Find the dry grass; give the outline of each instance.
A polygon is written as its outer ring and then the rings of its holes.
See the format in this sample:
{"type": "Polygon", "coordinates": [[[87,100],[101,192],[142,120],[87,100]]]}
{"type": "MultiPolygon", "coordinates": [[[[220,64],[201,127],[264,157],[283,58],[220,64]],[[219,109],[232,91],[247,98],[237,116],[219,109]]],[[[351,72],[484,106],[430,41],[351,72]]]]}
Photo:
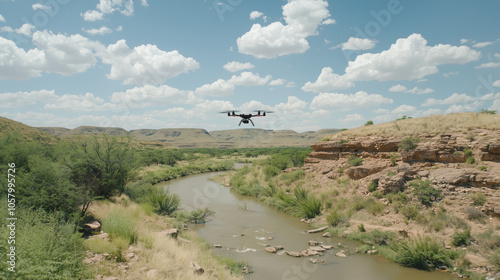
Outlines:
{"type": "MultiPolygon", "coordinates": [[[[192,242],[187,243],[173,239],[159,232],[164,229],[172,227],[168,218],[149,213],[142,206],[132,202],[127,197],[123,196],[116,199],[116,203],[106,202],[97,202],[92,205],[90,210],[98,220],[103,220],[111,211],[119,211],[129,219],[133,221],[138,234],[138,241],[122,251],[123,256],[133,251],[139,258],[126,263],[120,263],[110,259],[94,266],[96,275],[114,276],[120,279],[195,279],[199,280],[210,279],[244,279],[233,275],[227,270],[222,267],[222,263],[211,253],[210,246],[190,231],[183,236],[192,242]],[[195,261],[206,270],[203,275],[197,275],[189,267],[190,261],[195,261]],[[125,270],[118,267],[125,264],[129,266],[125,270]],[[150,278],[153,273],[156,269],[155,278],[150,278]]],[[[87,248],[102,253],[114,254],[106,251],[116,248],[114,241],[90,242],[86,240],[87,248]]]]}
{"type": "Polygon", "coordinates": [[[439,115],[419,118],[400,120],[381,124],[365,126],[347,130],[334,135],[338,138],[341,137],[366,136],[395,137],[402,137],[417,136],[425,134],[436,135],[444,132],[449,133],[461,132],[466,133],[475,129],[500,130],[500,114],[463,113],[454,113],[456,114],[439,115]]]}

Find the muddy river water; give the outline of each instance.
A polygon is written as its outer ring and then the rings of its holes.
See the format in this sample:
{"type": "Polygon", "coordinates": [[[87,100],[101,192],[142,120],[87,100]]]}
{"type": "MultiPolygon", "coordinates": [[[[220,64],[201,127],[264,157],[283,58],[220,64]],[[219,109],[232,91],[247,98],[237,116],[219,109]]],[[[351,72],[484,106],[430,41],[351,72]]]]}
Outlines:
{"type": "Polygon", "coordinates": [[[321,233],[309,234],[305,232],[312,228],[298,219],[267,206],[250,197],[241,196],[230,189],[208,179],[220,173],[210,173],[186,177],[161,184],[180,196],[183,209],[189,210],[207,207],[216,213],[213,219],[204,225],[195,225],[191,227],[201,237],[211,244],[220,244],[223,248],[213,248],[215,253],[233,257],[246,263],[251,267],[253,273],[246,275],[245,279],[274,280],[279,279],[300,280],[304,279],[375,280],[433,280],[456,279],[447,273],[441,272],[427,272],[403,267],[397,264],[384,260],[379,257],[359,254],[353,254],[345,258],[334,256],[342,248],[328,250],[321,256],[313,257],[324,263],[313,264],[309,261],[309,257],[296,258],[283,254],[283,250],[275,254],[269,253],[264,250],[266,244],[273,246],[282,245],[285,251],[301,251],[309,248],[308,241],[313,240],[337,247],[339,242],[353,253],[359,244],[337,238],[324,238],[321,233]]]}

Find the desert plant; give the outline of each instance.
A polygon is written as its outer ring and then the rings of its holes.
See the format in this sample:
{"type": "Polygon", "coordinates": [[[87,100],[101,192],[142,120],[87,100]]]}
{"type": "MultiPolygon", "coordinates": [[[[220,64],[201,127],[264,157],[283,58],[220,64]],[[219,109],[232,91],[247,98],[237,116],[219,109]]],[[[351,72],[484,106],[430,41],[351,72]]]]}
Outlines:
{"type": "Polygon", "coordinates": [[[471,207],[468,207],[464,209],[464,212],[469,220],[477,221],[483,223],[484,223],[486,216],[486,215],[479,210],[476,209],[471,207]]]}
{"type": "Polygon", "coordinates": [[[372,181],[372,183],[371,181],[367,187],[369,192],[373,192],[377,189],[378,185],[378,182],[376,181],[372,181]]]}
{"type": "Polygon", "coordinates": [[[348,226],[349,224],[349,218],[348,214],[342,211],[337,210],[333,210],[326,218],[328,224],[334,227],[344,226],[348,226]]]}
{"type": "Polygon", "coordinates": [[[176,194],[170,194],[169,188],[165,190],[160,187],[153,187],[147,197],[147,202],[153,206],[154,210],[157,214],[164,215],[170,215],[176,211],[180,205],[180,197],[176,194]]]}
{"type": "Polygon", "coordinates": [[[472,201],[472,205],[475,206],[482,206],[484,205],[486,201],[486,197],[483,193],[479,192],[477,192],[475,193],[470,195],[470,197],[472,201]]]}
{"type": "Polygon", "coordinates": [[[400,148],[406,151],[415,149],[420,141],[420,139],[416,137],[407,137],[400,142],[399,147],[400,148]]]}
{"type": "Polygon", "coordinates": [[[188,221],[192,223],[199,224],[203,224],[210,220],[210,216],[211,218],[215,213],[215,212],[210,210],[207,208],[203,209],[199,209],[193,210],[188,213],[188,221]]]}
{"type": "Polygon", "coordinates": [[[451,244],[456,247],[463,246],[468,246],[470,243],[471,235],[470,230],[464,230],[466,231],[458,232],[458,231],[453,234],[451,244]]]}
{"type": "Polygon", "coordinates": [[[370,120],[366,122],[365,125],[366,126],[373,125],[374,124],[373,121],[370,120]]]}
{"type": "Polygon", "coordinates": [[[321,200],[312,195],[309,195],[306,199],[301,202],[301,209],[302,215],[306,218],[313,218],[321,214],[322,206],[322,204],[321,200]]]}
{"type": "Polygon", "coordinates": [[[414,192],[417,196],[422,204],[426,206],[431,206],[434,201],[438,200],[441,196],[440,191],[432,187],[430,180],[426,180],[424,181],[420,179],[418,179],[411,182],[410,181],[410,185],[414,187],[414,192]]]}
{"type": "Polygon", "coordinates": [[[411,267],[423,270],[431,270],[432,267],[447,266],[451,266],[451,261],[444,248],[437,240],[427,236],[417,236],[419,237],[406,240],[396,245],[396,262],[408,267],[411,267]]]}
{"type": "Polygon", "coordinates": [[[355,156],[353,156],[349,157],[349,159],[348,164],[352,166],[358,166],[362,165],[363,161],[363,159],[355,156]]]}
{"type": "Polygon", "coordinates": [[[362,232],[366,232],[366,230],[364,226],[364,224],[359,224],[358,227],[359,231],[362,232]]]}

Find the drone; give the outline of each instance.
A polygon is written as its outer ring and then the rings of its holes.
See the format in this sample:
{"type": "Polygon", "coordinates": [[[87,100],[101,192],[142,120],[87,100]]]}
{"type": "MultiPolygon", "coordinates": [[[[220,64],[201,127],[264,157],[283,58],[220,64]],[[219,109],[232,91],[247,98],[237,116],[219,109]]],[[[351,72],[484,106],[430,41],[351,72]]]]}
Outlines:
{"type": "Polygon", "coordinates": [[[236,114],[237,111],[229,111],[219,112],[222,113],[227,113],[227,116],[234,117],[241,117],[241,119],[238,125],[239,126],[242,124],[240,123],[247,124],[250,122],[253,126],[255,126],[252,120],[250,119],[253,117],[262,117],[266,116],[266,112],[268,113],[272,113],[272,111],[269,111],[257,110],[259,111],[254,111],[258,113],[256,114],[236,114]],[[262,111],[262,115],[261,112],[261,111],[262,111]]]}

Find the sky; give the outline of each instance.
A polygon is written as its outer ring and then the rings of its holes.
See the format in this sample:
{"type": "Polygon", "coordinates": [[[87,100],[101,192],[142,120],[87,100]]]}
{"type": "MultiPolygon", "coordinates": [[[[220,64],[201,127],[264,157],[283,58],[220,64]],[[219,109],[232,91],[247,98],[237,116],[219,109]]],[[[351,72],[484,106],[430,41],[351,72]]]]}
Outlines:
{"type": "Polygon", "coordinates": [[[167,0],[44,0],[38,1],[0,0],[0,115],[36,127],[59,127],[74,128],[80,126],[122,127],[128,130],[170,128],[202,128],[210,131],[238,128],[239,118],[232,118],[218,112],[230,110],[248,113],[258,110],[274,111],[265,117],[254,119],[255,128],[282,130],[308,131],[331,128],[351,128],[364,125],[368,121],[383,123],[403,117],[420,117],[459,112],[477,112],[483,109],[500,111],[500,1],[430,0],[287,0],[167,0]]]}

